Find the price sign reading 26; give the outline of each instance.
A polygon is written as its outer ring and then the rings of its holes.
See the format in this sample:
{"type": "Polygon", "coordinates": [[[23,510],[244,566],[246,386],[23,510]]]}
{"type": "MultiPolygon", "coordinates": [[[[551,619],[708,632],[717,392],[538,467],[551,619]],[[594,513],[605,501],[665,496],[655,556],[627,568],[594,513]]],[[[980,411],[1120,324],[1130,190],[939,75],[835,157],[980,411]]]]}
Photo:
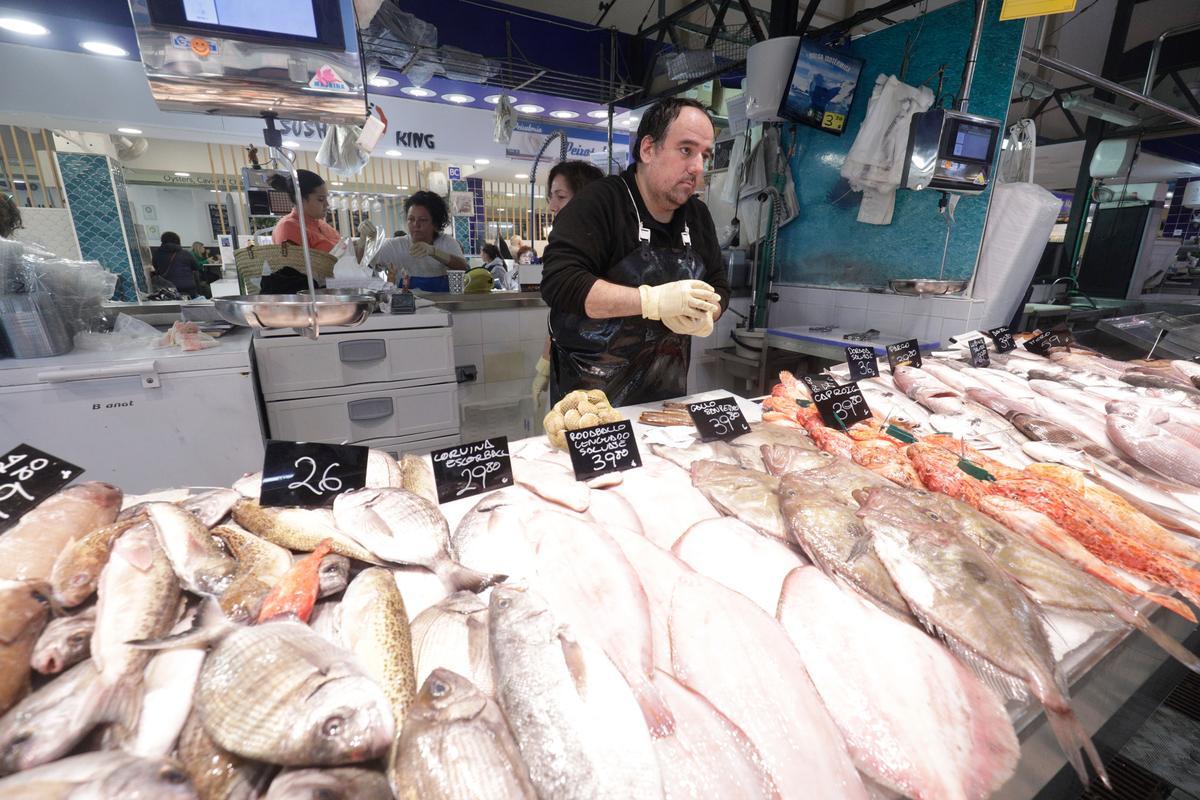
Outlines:
{"type": "Polygon", "coordinates": [[[331,506],[337,495],[365,487],[369,448],[357,446],[274,440],[268,442],[264,459],[262,488],[259,493],[262,506],[322,508],[331,506]]]}
{"type": "Polygon", "coordinates": [[[319,496],[328,492],[339,493],[344,483],[338,478],[330,475],[332,471],[340,467],[340,463],[336,461],[326,467],[316,487],[312,486],[310,482],[317,472],[317,462],[311,457],[305,456],[293,462],[298,471],[306,466],[309,470],[306,477],[302,480],[291,482],[287,488],[292,490],[302,488],[306,489],[319,496]]]}

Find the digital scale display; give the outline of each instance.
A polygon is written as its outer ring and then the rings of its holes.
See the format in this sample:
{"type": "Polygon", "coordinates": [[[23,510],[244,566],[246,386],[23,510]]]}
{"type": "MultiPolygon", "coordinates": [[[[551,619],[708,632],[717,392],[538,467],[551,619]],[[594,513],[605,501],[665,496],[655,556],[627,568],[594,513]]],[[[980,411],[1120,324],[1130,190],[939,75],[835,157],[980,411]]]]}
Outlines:
{"type": "Polygon", "coordinates": [[[995,129],[963,122],[959,124],[954,134],[952,149],[952,156],[980,161],[989,161],[992,138],[995,129]]]}

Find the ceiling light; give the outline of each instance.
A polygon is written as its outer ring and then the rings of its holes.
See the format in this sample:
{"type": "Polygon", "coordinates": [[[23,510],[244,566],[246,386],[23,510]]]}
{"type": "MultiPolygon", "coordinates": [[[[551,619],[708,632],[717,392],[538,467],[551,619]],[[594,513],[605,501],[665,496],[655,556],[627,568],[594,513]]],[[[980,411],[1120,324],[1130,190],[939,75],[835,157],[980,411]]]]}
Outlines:
{"type": "Polygon", "coordinates": [[[179,171],[172,173],[176,176],[181,177],[191,177],[191,173],[188,172],[179,171]]]}
{"type": "Polygon", "coordinates": [[[422,98],[426,98],[435,96],[436,92],[424,88],[412,86],[402,87],[401,92],[413,97],[422,98]]]}
{"type": "MultiPolygon", "coordinates": [[[[484,101],[492,105],[498,104],[501,95],[497,94],[485,96],[484,101]]],[[[511,104],[517,100],[516,96],[506,95],[505,96],[511,104]]]]}
{"type": "Polygon", "coordinates": [[[528,179],[529,175],[525,173],[519,173],[514,175],[514,179],[523,180],[528,179]]]}
{"type": "Polygon", "coordinates": [[[124,57],[129,55],[128,51],[120,47],[106,42],[98,41],[85,41],[79,43],[79,46],[92,53],[99,55],[117,57],[124,57]]]}
{"type": "Polygon", "coordinates": [[[1124,127],[1129,127],[1137,125],[1141,122],[1141,117],[1121,107],[1089,97],[1077,94],[1070,94],[1062,98],[1061,104],[1064,109],[1076,110],[1088,116],[1094,117],[1124,127]]]}
{"type": "Polygon", "coordinates": [[[606,110],[594,110],[587,113],[587,117],[595,119],[607,119],[610,113],[606,110]]]}
{"type": "Polygon", "coordinates": [[[390,88],[398,85],[398,81],[389,77],[379,75],[370,79],[368,82],[370,86],[380,88],[390,88]]]}
{"type": "Polygon", "coordinates": [[[40,36],[45,35],[49,32],[47,28],[37,23],[19,18],[5,17],[0,18],[0,28],[16,34],[35,36],[40,36]]]}
{"type": "Polygon", "coordinates": [[[332,182],[332,185],[335,186],[342,186],[345,184],[342,182],[338,182],[334,181],[336,182],[332,182]]]}
{"type": "Polygon", "coordinates": [[[299,147],[299,143],[291,140],[287,140],[282,142],[282,146],[288,148],[294,149],[299,147]]]}
{"type": "Polygon", "coordinates": [[[572,119],[581,116],[577,112],[566,110],[557,110],[550,112],[550,116],[557,119],[572,119]]]}
{"type": "Polygon", "coordinates": [[[476,98],[460,93],[449,93],[441,96],[442,99],[448,102],[458,104],[462,104],[474,102],[476,98]]]}
{"type": "Polygon", "coordinates": [[[403,191],[409,189],[409,187],[405,185],[397,185],[396,188],[403,191]]]}
{"type": "Polygon", "coordinates": [[[515,195],[515,193],[511,192],[507,192],[506,195],[508,197],[514,197],[515,195]]]}
{"type": "Polygon", "coordinates": [[[402,157],[402,152],[398,150],[394,149],[388,149],[385,154],[392,157],[402,157]]]}
{"type": "Polygon", "coordinates": [[[514,110],[515,110],[521,113],[532,114],[540,113],[544,111],[544,107],[533,104],[525,103],[514,106],[514,110]]]}
{"type": "Polygon", "coordinates": [[[474,163],[478,165],[486,165],[490,164],[490,160],[485,158],[474,158],[474,163]]]}
{"type": "Polygon", "coordinates": [[[131,135],[138,135],[142,134],[142,130],[140,129],[129,127],[121,127],[116,130],[120,133],[131,135]]]}

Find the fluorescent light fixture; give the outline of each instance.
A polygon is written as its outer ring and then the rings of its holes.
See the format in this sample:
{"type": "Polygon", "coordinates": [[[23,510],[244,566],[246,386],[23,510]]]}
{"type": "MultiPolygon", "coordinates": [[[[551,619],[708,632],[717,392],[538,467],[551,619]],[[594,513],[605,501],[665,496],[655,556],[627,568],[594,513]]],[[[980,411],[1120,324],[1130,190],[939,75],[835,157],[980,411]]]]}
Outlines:
{"type": "Polygon", "coordinates": [[[514,197],[515,195],[515,193],[511,192],[507,192],[506,195],[508,197],[514,197]]]}
{"type": "Polygon", "coordinates": [[[1053,95],[1056,89],[1054,85],[1046,81],[1022,73],[1018,75],[1015,85],[1018,96],[1026,99],[1041,100],[1053,95]]]}
{"type": "Polygon", "coordinates": [[[514,175],[514,178],[520,180],[524,180],[528,179],[529,175],[525,173],[519,173],[514,175]]]}
{"type": "MultiPolygon", "coordinates": [[[[483,101],[494,105],[498,103],[501,95],[497,94],[485,96],[483,101]]],[[[511,95],[504,95],[510,103],[516,102],[517,98],[511,95]]]]}
{"type": "Polygon", "coordinates": [[[299,147],[299,143],[291,140],[287,140],[282,142],[282,146],[287,148],[294,149],[299,147]]]}
{"type": "Polygon", "coordinates": [[[448,102],[458,104],[462,104],[474,102],[476,98],[460,93],[449,93],[441,96],[442,99],[448,102]]]}
{"type": "Polygon", "coordinates": [[[140,129],[129,127],[121,127],[116,130],[120,133],[131,135],[138,135],[142,134],[142,130],[140,129]]]}
{"type": "Polygon", "coordinates": [[[179,177],[190,177],[191,173],[189,172],[177,171],[172,174],[179,177]]]}
{"type": "Polygon", "coordinates": [[[398,85],[398,81],[392,78],[380,75],[370,79],[368,82],[370,86],[378,88],[390,88],[398,85]]]}
{"type": "Polygon", "coordinates": [[[594,119],[607,119],[609,114],[607,110],[600,109],[602,110],[594,110],[587,113],[587,117],[594,119]]]}
{"type": "Polygon", "coordinates": [[[129,55],[128,51],[122,48],[107,42],[89,40],[89,41],[80,42],[79,46],[92,53],[99,55],[117,57],[124,57],[129,55]]]}
{"type": "Polygon", "coordinates": [[[577,112],[566,110],[557,110],[550,112],[550,116],[557,119],[573,119],[580,116],[577,112]]]}
{"type": "Polygon", "coordinates": [[[1061,105],[1066,109],[1075,110],[1083,114],[1125,127],[1137,126],[1142,120],[1138,115],[1116,105],[1076,94],[1070,94],[1062,98],[1061,105]]]}
{"type": "Polygon", "coordinates": [[[535,104],[525,103],[514,106],[514,110],[515,110],[521,113],[532,114],[540,113],[545,111],[544,107],[535,104]]]}
{"type": "Polygon", "coordinates": [[[409,86],[401,88],[401,92],[413,97],[422,98],[426,98],[435,96],[437,92],[420,87],[409,86]]]}
{"type": "Polygon", "coordinates": [[[400,190],[404,191],[409,189],[409,187],[405,185],[398,185],[395,187],[399,190],[400,190]]]}
{"type": "Polygon", "coordinates": [[[16,34],[32,36],[40,36],[45,35],[49,32],[47,28],[37,23],[24,19],[9,17],[0,17],[0,28],[16,34]]]}
{"type": "Polygon", "coordinates": [[[388,149],[385,154],[392,157],[400,157],[403,155],[401,151],[394,149],[388,149]]]}
{"type": "Polygon", "coordinates": [[[342,182],[333,181],[332,184],[334,186],[342,186],[345,184],[342,182]]]}
{"type": "Polygon", "coordinates": [[[485,158],[474,158],[474,163],[478,165],[486,165],[490,164],[490,160],[485,158]]]}

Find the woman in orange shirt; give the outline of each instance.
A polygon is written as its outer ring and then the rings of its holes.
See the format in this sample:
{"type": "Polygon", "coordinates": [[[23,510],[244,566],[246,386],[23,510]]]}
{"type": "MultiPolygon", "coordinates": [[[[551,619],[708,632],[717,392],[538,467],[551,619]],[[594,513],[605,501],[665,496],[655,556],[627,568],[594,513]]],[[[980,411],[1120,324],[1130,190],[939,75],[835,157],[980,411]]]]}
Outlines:
{"type": "MultiPolygon", "coordinates": [[[[328,253],[341,240],[337,230],[325,221],[329,203],[328,189],[323,179],[313,172],[301,168],[298,172],[299,184],[309,248],[328,253]]],[[[299,245],[301,241],[299,213],[301,209],[294,208],[291,212],[279,220],[272,233],[272,241],[276,244],[287,242],[299,245]]],[[[282,175],[275,175],[269,183],[273,189],[287,193],[294,203],[295,192],[292,180],[282,175]]]]}

